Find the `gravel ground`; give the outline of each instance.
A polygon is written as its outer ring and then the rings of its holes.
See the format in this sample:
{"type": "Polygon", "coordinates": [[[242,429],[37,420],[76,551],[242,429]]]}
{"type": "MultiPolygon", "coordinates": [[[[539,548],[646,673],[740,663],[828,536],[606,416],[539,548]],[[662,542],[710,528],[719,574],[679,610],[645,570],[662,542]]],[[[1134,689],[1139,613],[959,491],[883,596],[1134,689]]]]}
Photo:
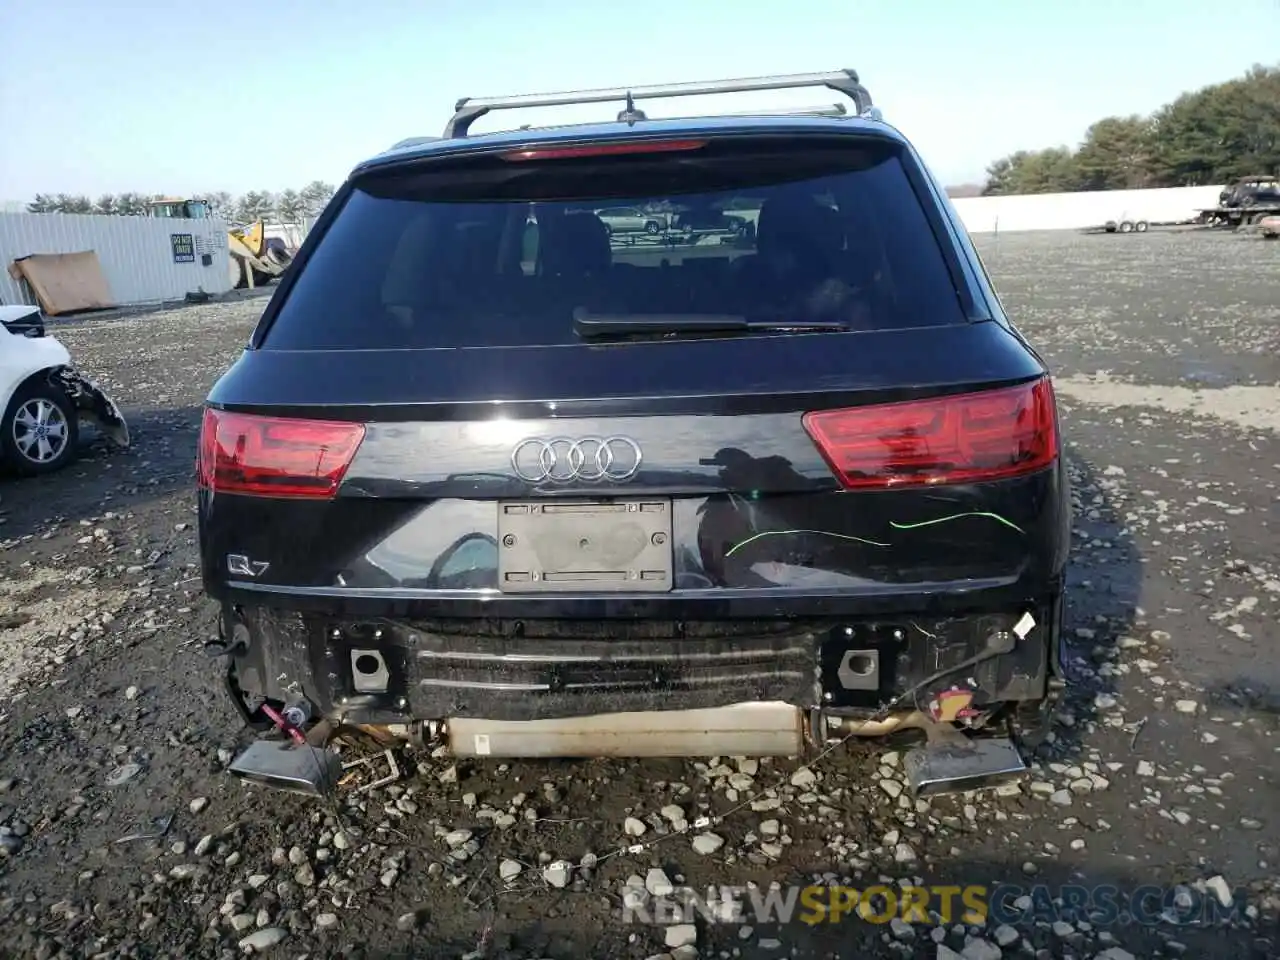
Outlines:
{"type": "Polygon", "coordinates": [[[124,454],[93,445],[70,471],[38,482],[0,481],[0,952],[11,957],[234,957],[257,948],[274,957],[754,957],[884,955],[990,960],[1000,957],[1274,957],[1280,954],[1280,626],[1280,422],[1280,246],[1235,237],[1173,232],[1131,237],[1054,234],[978,238],[1006,305],[1058,375],[1077,503],[1069,619],[1073,687],[1031,776],[1014,789],[912,803],[903,793],[897,757],[859,745],[806,768],[783,761],[466,763],[419,755],[401,784],[332,805],[244,788],[222,771],[243,737],[200,642],[213,633],[213,612],[198,591],[191,478],[200,402],[244,341],[264,301],[250,299],[56,327],[82,368],[110,389],[129,415],[137,443],[124,454]],[[1063,885],[1163,886],[1166,920],[1154,924],[1091,922],[1084,911],[1037,911],[1023,922],[773,925],[744,920],[671,927],[623,921],[622,906],[663,887],[841,882],[857,887],[913,882],[1010,884],[1058,895],[1063,885]],[[1204,926],[1176,923],[1175,911],[1236,894],[1241,911],[1204,926]],[[158,818],[171,817],[161,839],[121,839],[156,832],[158,818]],[[695,818],[732,811],[706,829],[695,818]]]}

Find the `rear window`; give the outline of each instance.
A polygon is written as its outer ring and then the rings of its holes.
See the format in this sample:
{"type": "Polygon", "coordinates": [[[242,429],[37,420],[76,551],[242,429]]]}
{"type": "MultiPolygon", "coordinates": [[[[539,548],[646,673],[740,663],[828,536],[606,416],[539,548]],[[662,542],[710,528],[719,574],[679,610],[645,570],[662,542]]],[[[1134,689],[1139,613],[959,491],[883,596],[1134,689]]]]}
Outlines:
{"type": "Polygon", "coordinates": [[[869,138],[788,139],[736,141],[714,139],[695,151],[511,162],[493,154],[432,160],[413,168],[370,175],[357,182],[265,332],[263,347],[283,349],[384,349],[572,344],[582,342],[573,318],[583,315],[654,318],[738,317],[753,324],[829,323],[851,332],[961,323],[965,318],[945,259],[893,144],[869,138]]]}

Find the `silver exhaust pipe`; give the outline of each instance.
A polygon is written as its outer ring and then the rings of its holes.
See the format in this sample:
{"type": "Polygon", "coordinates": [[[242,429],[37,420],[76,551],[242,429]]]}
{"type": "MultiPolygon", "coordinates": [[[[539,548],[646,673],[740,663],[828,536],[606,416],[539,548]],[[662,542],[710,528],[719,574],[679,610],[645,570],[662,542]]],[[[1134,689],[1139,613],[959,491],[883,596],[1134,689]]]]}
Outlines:
{"type": "Polygon", "coordinates": [[[968,738],[954,730],[936,736],[931,729],[928,743],[907,752],[902,759],[909,787],[915,796],[921,797],[949,793],[960,793],[998,785],[1019,778],[1027,772],[1027,767],[1013,742],[1006,737],[988,737],[968,738]]]}
{"type": "Polygon", "coordinates": [[[306,796],[325,797],[333,794],[343,774],[343,765],[338,755],[331,751],[286,740],[256,740],[234,760],[228,769],[231,774],[242,781],[306,796]]]}

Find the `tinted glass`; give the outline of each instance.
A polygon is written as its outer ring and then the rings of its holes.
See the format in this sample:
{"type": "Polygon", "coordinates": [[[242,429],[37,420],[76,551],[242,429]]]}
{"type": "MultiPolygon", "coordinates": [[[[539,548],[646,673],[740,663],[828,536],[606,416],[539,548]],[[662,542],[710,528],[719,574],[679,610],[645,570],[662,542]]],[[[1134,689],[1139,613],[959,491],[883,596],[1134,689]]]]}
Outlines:
{"type": "Polygon", "coordinates": [[[622,316],[732,316],[760,322],[840,321],[852,332],[964,322],[957,294],[941,250],[893,145],[850,141],[800,150],[793,137],[786,142],[723,144],[692,153],[515,163],[492,157],[442,160],[419,171],[382,174],[358,183],[301,273],[264,340],[265,348],[313,349],[461,347],[575,343],[574,314],[622,316]]]}

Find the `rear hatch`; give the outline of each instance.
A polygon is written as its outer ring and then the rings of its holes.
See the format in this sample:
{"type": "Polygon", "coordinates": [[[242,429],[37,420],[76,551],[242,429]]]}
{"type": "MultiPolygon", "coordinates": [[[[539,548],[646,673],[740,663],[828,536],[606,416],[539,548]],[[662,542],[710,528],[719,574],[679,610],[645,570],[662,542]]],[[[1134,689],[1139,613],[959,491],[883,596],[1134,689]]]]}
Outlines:
{"type": "Polygon", "coordinates": [[[350,183],[276,295],[251,345],[212,392],[201,442],[202,544],[208,588],[221,595],[228,583],[316,598],[448,600],[450,613],[555,609],[584,617],[653,612],[688,600],[720,615],[784,616],[789,599],[812,606],[814,598],[917,592],[922,584],[999,585],[1059,563],[1055,418],[1051,390],[1036,357],[972,300],[940,215],[908,149],[888,134],[765,135],[744,133],[474,150],[368,170],[350,183]]]}

